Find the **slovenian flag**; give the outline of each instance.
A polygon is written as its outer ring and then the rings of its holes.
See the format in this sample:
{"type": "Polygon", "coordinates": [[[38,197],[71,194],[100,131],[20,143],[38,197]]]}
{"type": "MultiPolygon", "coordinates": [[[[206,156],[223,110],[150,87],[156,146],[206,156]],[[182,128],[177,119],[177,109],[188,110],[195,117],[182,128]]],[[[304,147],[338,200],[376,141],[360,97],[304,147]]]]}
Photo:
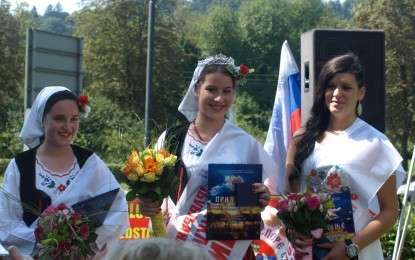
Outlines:
{"type": "Polygon", "coordinates": [[[275,100],[272,115],[266,140],[264,144],[264,148],[276,162],[279,168],[279,172],[281,176],[278,176],[277,180],[279,192],[282,193],[285,189],[285,164],[287,149],[293,134],[301,125],[301,107],[300,84],[300,76],[298,68],[287,41],[285,41],[282,46],[281,50],[279,74],[275,100]]]}

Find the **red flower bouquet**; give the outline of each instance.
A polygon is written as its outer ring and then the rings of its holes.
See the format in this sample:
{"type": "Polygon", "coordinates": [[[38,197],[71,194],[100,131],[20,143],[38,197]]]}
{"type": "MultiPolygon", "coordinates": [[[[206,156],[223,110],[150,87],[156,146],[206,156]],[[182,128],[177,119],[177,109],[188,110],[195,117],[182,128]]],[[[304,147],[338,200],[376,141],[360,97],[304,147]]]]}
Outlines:
{"type": "Polygon", "coordinates": [[[81,259],[94,255],[94,251],[95,241],[97,236],[89,224],[88,219],[82,216],[69,207],[64,204],[60,204],[56,207],[50,206],[41,214],[35,231],[35,235],[37,243],[38,259],[81,259]]]}

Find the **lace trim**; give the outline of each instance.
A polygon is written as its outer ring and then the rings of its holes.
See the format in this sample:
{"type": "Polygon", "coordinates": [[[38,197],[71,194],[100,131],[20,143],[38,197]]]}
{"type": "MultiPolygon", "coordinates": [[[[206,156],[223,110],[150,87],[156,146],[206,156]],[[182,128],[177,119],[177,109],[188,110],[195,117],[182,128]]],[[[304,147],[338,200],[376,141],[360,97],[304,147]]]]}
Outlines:
{"type": "Polygon", "coordinates": [[[72,173],[72,171],[76,168],[77,160],[75,159],[72,165],[68,171],[60,173],[57,173],[47,168],[38,158],[37,156],[36,158],[36,162],[42,169],[44,171],[53,176],[58,177],[63,177],[67,176],[72,173]]]}

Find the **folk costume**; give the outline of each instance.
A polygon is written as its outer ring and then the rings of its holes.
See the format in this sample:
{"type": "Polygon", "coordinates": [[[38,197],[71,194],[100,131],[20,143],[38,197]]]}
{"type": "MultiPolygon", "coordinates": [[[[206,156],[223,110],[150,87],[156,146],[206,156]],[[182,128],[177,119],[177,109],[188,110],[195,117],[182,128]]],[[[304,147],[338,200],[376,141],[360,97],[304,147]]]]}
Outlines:
{"type": "MultiPolygon", "coordinates": [[[[31,149],[19,154],[11,160],[6,170],[0,197],[0,242],[5,245],[16,245],[24,255],[31,255],[36,241],[34,231],[36,227],[38,215],[32,209],[40,213],[50,205],[57,205],[64,203],[69,206],[76,203],[120,187],[118,183],[104,162],[93,152],[74,145],[71,146],[76,159],[66,173],[56,173],[46,167],[36,155],[37,150],[41,142],[41,138],[44,134],[42,122],[45,104],[55,93],[69,90],[63,87],[47,87],[42,90],[34,102],[31,110],[23,126],[20,136],[23,142],[31,149]]],[[[110,209],[107,214],[102,226],[96,229],[97,237],[96,242],[99,249],[107,243],[121,235],[128,226],[128,212],[124,193],[120,190],[114,200],[110,209]]]]}
{"type": "MultiPolygon", "coordinates": [[[[350,188],[352,203],[354,227],[356,233],[363,229],[373,218],[379,211],[379,206],[377,198],[377,192],[391,175],[395,173],[397,188],[403,180],[405,173],[401,165],[402,159],[400,155],[390,142],[386,136],[368,124],[360,118],[356,118],[352,125],[340,133],[330,134],[330,141],[316,142],[314,149],[310,156],[304,161],[301,178],[301,190],[309,189],[317,193],[324,186],[325,190],[335,189],[339,186],[345,184],[350,188]]],[[[382,251],[380,241],[377,240],[359,251],[359,259],[383,259],[382,251]]]]}
{"type": "MultiPolygon", "coordinates": [[[[263,181],[272,194],[276,194],[276,164],[263,149],[261,144],[243,130],[233,124],[230,120],[226,119],[223,126],[210,141],[206,143],[193,136],[189,130],[190,123],[169,129],[162,134],[158,141],[158,146],[165,146],[181,158],[175,168],[179,176],[179,184],[175,193],[162,205],[162,209],[169,208],[170,219],[167,228],[169,237],[176,239],[192,242],[203,247],[216,259],[243,259],[251,241],[247,240],[231,241],[215,241],[206,239],[207,187],[208,164],[215,163],[263,164],[263,181]]],[[[219,55],[200,61],[195,71],[187,92],[179,107],[179,111],[191,122],[195,119],[198,112],[198,101],[194,91],[200,75],[206,65],[217,64],[235,66],[232,58],[219,55]]]]}

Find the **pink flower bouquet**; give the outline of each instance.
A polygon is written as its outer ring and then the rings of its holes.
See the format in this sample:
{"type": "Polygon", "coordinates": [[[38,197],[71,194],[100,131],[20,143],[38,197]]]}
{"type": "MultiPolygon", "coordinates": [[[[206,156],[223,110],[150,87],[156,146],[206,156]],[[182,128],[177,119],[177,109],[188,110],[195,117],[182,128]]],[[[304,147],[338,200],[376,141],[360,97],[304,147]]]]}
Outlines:
{"type": "Polygon", "coordinates": [[[286,196],[282,196],[275,204],[275,206],[278,211],[278,216],[287,228],[295,231],[300,234],[307,236],[311,236],[311,231],[319,229],[325,229],[327,225],[327,220],[333,216],[334,212],[334,204],[329,195],[324,193],[320,194],[311,194],[307,193],[301,194],[293,193],[286,196]]]}

